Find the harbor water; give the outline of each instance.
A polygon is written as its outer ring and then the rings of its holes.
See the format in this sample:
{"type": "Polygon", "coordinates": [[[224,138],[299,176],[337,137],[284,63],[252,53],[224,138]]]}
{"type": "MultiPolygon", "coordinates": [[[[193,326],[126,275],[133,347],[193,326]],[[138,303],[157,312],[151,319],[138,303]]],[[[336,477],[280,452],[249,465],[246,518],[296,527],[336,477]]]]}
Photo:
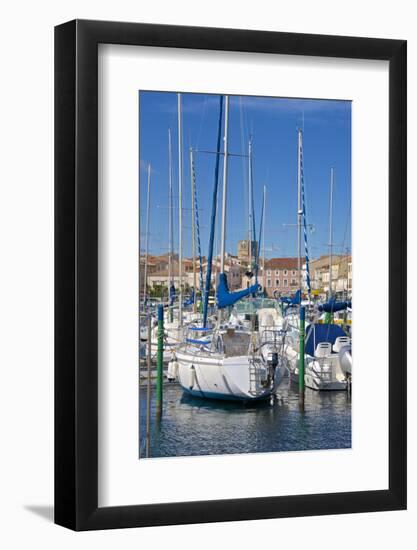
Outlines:
{"type": "MultiPolygon", "coordinates": [[[[277,395],[272,405],[269,401],[247,404],[191,397],[184,392],[180,385],[164,381],[163,413],[160,419],[156,414],[155,387],[152,385],[150,447],[150,458],[207,455],[331,449],[343,449],[351,447],[351,404],[350,395],[346,392],[322,392],[306,389],[304,411],[300,411],[297,386],[287,376],[278,389],[277,395]]],[[[146,439],[146,382],[142,382],[140,389],[140,457],[145,457],[146,439]]]]}

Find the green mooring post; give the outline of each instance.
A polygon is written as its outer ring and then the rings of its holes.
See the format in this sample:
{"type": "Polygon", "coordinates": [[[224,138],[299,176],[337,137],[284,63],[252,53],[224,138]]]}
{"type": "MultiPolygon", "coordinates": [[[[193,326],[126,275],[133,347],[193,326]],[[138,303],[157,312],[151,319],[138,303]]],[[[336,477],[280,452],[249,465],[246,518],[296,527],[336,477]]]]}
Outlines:
{"type": "Polygon", "coordinates": [[[157,350],[157,372],[156,395],[156,412],[161,415],[162,412],[163,386],[163,347],[164,325],[164,317],[163,306],[161,303],[158,307],[158,327],[157,350]]]}
{"type": "Polygon", "coordinates": [[[300,408],[304,409],[305,393],[305,306],[300,306],[300,322],[299,345],[299,400],[300,408]]]}

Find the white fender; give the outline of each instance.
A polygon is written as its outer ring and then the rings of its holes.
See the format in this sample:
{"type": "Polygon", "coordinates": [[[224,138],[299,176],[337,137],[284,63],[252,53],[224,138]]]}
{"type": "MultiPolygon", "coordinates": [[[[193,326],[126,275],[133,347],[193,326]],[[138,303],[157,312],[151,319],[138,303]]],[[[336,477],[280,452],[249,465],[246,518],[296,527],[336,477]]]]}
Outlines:
{"type": "Polygon", "coordinates": [[[192,390],[196,382],[196,371],[194,365],[191,365],[190,370],[190,384],[189,389],[192,390]]]}
{"type": "Polygon", "coordinates": [[[178,367],[178,362],[174,360],[173,360],[168,363],[167,374],[167,378],[169,381],[173,381],[177,379],[178,375],[178,371],[179,365],[178,367]]]}

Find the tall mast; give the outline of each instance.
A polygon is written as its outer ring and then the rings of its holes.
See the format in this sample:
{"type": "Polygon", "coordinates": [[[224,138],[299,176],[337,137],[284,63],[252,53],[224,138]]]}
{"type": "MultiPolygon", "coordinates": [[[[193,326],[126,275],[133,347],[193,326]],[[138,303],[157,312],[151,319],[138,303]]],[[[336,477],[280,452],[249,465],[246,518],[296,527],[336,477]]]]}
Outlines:
{"type": "Polygon", "coordinates": [[[214,177],[214,185],[212,201],[212,206],[210,230],[207,264],[206,281],[204,293],[203,320],[203,326],[206,327],[208,311],[208,304],[211,282],[212,265],[214,242],[216,222],[219,178],[219,166],[221,143],[222,116],[223,112],[223,96],[220,96],[219,115],[217,139],[215,168],[214,177]]]}
{"type": "MultiPolygon", "coordinates": [[[[214,245],[214,282],[215,282],[214,286],[215,304],[217,300],[218,271],[219,272],[220,251],[221,229],[220,223],[222,222],[220,217],[216,220],[217,228],[217,233],[214,245]]],[[[216,210],[219,210],[219,197],[217,196],[216,210]]]]}
{"type": "Polygon", "coordinates": [[[148,172],[147,195],[147,205],[146,224],[145,247],[145,255],[144,278],[144,290],[143,294],[144,298],[144,310],[146,306],[147,284],[147,269],[148,265],[149,245],[149,231],[150,209],[150,194],[151,170],[151,166],[152,165],[148,164],[148,172]]]}
{"type": "Polygon", "coordinates": [[[248,254],[248,271],[251,272],[252,270],[252,216],[252,140],[250,136],[249,140],[248,161],[248,221],[249,225],[248,236],[248,247],[249,245],[248,254]]]}
{"type": "Polygon", "coordinates": [[[298,194],[297,226],[298,234],[298,285],[301,293],[302,289],[301,264],[301,237],[302,215],[302,199],[301,192],[302,194],[301,177],[301,161],[302,139],[302,131],[299,127],[298,132],[298,168],[297,172],[298,194]]]}
{"type": "Polygon", "coordinates": [[[332,241],[333,225],[333,196],[334,174],[334,170],[335,169],[331,168],[330,177],[330,189],[329,212],[329,297],[332,298],[332,275],[333,245],[332,241]]]}
{"type": "Polygon", "coordinates": [[[263,242],[262,259],[262,266],[263,282],[263,286],[265,290],[265,236],[266,214],[266,187],[264,184],[263,193],[263,217],[262,238],[263,242]]]}
{"type": "Polygon", "coordinates": [[[179,196],[179,325],[182,326],[182,127],[181,104],[181,94],[177,93],[178,117],[178,174],[179,196]]]}
{"type": "Polygon", "coordinates": [[[193,266],[193,279],[194,295],[193,310],[195,314],[197,309],[196,290],[197,283],[196,274],[196,253],[195,230],[195,181],[193,155],[193,151],[190,146],[190,155],[191,187],[192,215],[192,244],[193,266]]]}
{"type": "Polygon", "coordinates": [[[172,187],[172,149],[171,128],[168,128],[168,148],[169,170],[168,176],[169,188],[169,228],[169,251],[168,274],[168,297],[170,294],[170,288],[172,284],[172,265],[173,243],[173,206],[172,202],[173,198],[172,187]]]}
{"type": "Polygon", "coordinates": [[[224,140],[224,154],[223,185],[222,208],[222,222],[221,245],[221,257],[220,272],[223,273],[225,272],[225,251],[226,229],[226,218],[227,196],[227,186],[228,164],[228,129],[229,107],[229,97],[227,94],[225,97],[225,117],[224,140]]]}

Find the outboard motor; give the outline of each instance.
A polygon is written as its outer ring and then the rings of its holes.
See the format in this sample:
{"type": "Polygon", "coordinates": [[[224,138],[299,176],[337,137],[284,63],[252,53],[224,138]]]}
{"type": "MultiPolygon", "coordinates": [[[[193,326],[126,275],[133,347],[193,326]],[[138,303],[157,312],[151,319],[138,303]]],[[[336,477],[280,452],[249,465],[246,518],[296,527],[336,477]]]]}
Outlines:
{"type": "Polygon", "coordinates": [[[278,364],[278,354],[277,352],[273,352],[269,354],[268,355],[268,360],[267,358],[268,365],[274,368],[275,369],[278,364]]]}
{"type": "Polygon", "coordinates": [[[267,378],[263,381],[262,382],[263,387],[268,388],[274,386],[275,370],[278,365],[278,353],[276,352],[270,352],[272,353],[268,353],[267,357],[268,373],[267,378]]]}
{"type": "Polygon", "coordinates": [[[339,352],[339,358],[341,367],[343,371],[346,376],[351,376],[352,374],[352,349],[351,345],[346,345],[341,348],[339,352]]]}

